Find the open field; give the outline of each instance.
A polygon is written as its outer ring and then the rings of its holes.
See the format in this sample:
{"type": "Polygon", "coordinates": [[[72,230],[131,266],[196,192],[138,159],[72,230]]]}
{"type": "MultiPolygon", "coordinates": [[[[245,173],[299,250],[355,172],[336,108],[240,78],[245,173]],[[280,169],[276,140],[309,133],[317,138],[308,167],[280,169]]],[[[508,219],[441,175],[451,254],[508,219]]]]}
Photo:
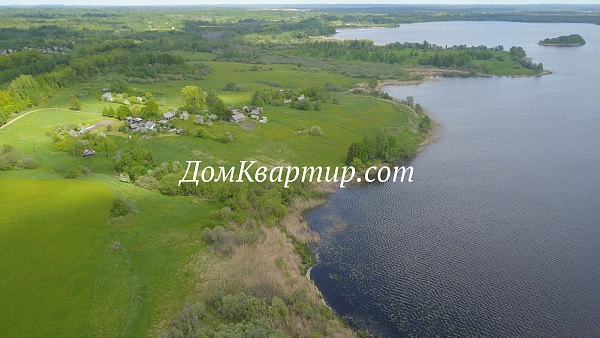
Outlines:
{"type": "Polygon", "coordinates": [[[0,195],[11,198],[4,199],[0,221],[0,246],[2,250],[0,257],[0,297],[2,301],[2,315],[0,319],[0,331],[7,336],[76,336],[85,318],[82,314],[89,313],[92,307],[98,259],[105,248],[106,221],[112,200],[112,192],[98,183],[50,180],[5,179],[0,176],[0,195]]]}
{"type": "Polygon", "coordinates": [[[202,250],[204,246],[200,238],[202,227],[199,220],[213,207],[195,203],[189,198],[164,196],[118,182],[102,175],[93,176],[86,180],[62,180],[28,179],[18,173],[0,174],[0,195],[12,197],[3,203],[3,211],[0,215],[0,243],[3,249],[0,259],[0,291],[3,301],[3,315],[0,319],[0,331],[9,336],[138,336],[147,334],[159,324],[164,325],[178,311],[193,287],[195,278],[202,272],[190,264],[199,259],[204,260],[203,268],[208,268],[210,260],[202,250]],[[113,194],[131,198],[138,212],[110,221],[109,213],[113,194]],[[115,250],[115,241],[120,243],[115,250]]]}

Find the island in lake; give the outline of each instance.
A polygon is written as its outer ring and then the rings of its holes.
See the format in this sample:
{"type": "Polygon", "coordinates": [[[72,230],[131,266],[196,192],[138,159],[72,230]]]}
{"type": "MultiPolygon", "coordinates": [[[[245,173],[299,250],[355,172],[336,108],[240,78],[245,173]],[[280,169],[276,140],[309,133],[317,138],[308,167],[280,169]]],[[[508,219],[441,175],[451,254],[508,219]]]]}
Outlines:
{"type": "Polygon", "coordinates": [[[586,43],[584,39],[578,34],[572,34],[567,36],[561,36],[554,38],[548,38],[539,41],[539,45],[548,46],[580,46],[586,43]]]}

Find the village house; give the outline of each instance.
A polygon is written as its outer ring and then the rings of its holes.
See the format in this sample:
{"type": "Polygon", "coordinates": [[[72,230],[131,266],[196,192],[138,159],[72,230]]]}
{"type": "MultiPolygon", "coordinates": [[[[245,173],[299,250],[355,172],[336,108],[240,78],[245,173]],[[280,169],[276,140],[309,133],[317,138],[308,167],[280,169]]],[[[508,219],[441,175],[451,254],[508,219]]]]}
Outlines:
{"type": "Polygon", "coordinates": [[[299,102],[299,101],[303,101],[305,99],[305,95],[303,94],[302,94],[295,100],[299,102]]]}
{"type": "Polygon", "coordinates": [[[236,113],[238,114],[233,114],[230,119],[230,122],[235,123],[241,122],[246,120],[246,116],[240,113],[236,113]]]}
{"type": "Polygon", "coordinates": [[[174,116],[174,114],[170,112],[169,112],[162,114],[162,115],[161,119],[166,121],[171,120],[174,116]]]}
{"type": "Polygon", "coordinates": [[[96,151],[87,149],[82,152],[82,157],[88,157],[95,156],[95,152],[96,151]]]}
{"type": "Polygon", "coordinates": [[[284,104],[288,104],[292,103],[292,99],[286,99],[285,101],[284,99],[284,104]]]}
{"type": "Polygon", "coordinates": [[[144,127],[148,130],[153,130],[156,125],[155,123],[151,121],[147,121],[144,125],[144,127]]]}
{"type": "Polygon", "coordinates": [[[240,110],[232,107],[229,107],[229,109],[232,114],[233,115],[242,114],[240,110]]]}
{"type": "Polygon", "coordinates": [[[187,121],[189,118],[189,113],[186,111],[182,111],[184,112],[180,113],[179,118],[184,121],[187,121]]]}

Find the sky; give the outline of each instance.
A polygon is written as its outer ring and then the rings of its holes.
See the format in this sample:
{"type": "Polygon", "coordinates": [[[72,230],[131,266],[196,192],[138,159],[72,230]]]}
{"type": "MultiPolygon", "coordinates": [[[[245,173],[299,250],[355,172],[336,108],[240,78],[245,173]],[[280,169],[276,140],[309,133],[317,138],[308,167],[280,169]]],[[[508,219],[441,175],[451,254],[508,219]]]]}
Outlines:
{"type": "Polygon", "coordinates": [[[530,0],[422,0],[377,0],[373,1],[357,0],[309,0],[305,1],[297,0],[118,0],[114,1],[84,0],[0,0],[0,5],[53,5],[57,4],[68,5],[88,5],[121,6],[137,6],[160,5],[213,5],[226,4],[230,5],[235,4],[274,4],[367,4],[467,4],[562,4],[576,3],[579,4],[600,4],[600,0],[530,0]]]}

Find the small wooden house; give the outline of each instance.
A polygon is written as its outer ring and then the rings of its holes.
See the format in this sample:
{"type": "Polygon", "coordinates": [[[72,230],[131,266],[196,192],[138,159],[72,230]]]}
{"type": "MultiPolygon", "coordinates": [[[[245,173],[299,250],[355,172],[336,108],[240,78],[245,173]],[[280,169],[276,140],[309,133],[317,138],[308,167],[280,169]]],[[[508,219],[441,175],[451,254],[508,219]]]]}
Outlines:
{"type": "Polygon", "coordinates": [[[82,152],[82,157],[88,157],[95,156],[95,152],[96,151],[87,149],[82,152]]]}

